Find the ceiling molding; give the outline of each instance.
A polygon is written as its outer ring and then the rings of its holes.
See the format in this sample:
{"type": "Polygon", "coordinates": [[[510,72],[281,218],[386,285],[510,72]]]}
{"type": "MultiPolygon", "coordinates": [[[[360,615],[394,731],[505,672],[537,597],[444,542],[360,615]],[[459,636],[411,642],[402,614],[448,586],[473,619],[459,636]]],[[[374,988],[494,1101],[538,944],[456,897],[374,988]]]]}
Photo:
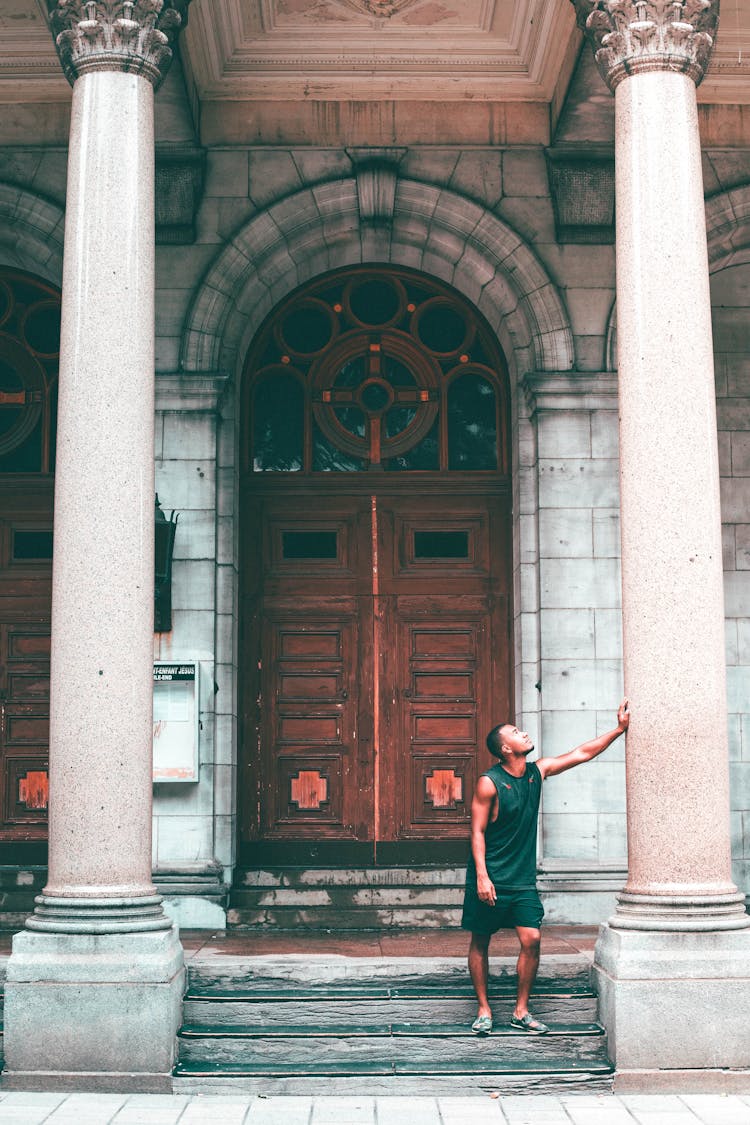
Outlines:
{"type": "MultiPolygon", "coordinates": [[[[575,32],[575,13],[570,0],[390,0],[380,16],[375,13],[382,0],[192,0],[189,22],[181,41],[188,85],[204,101],[374,100],[381,99],[440,101],[551,101],[575,32]]],[[[0,103],[70,102],[70,90],[62,72],[48,26],[45,0],[0,0],[0,103]]],[[[750,105],[750,0],[741,0],[724,12],[708,75],[697,91],[702,104],[750,105]]]]}

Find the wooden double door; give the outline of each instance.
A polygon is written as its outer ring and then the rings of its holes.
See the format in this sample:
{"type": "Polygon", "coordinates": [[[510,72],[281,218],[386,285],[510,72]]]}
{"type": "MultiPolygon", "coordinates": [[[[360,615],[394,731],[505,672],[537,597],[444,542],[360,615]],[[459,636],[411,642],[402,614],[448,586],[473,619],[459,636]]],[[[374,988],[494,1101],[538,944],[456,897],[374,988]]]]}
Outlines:
{"type": "Polygon", "coordinates": [[[52,530],[52,479],[5,482],[0,503],[0,862],[45,862],[46,855],[48,790],[49,685],[52,530]]]}
{"type": "Polygon", "coordinates": [[[400,482],[374,490],[361,476],[351,490],[271,488],[246,496],[242,520],[243,534],[241,849],[242,862],[399,863],[460,860],[465,856],[471,798],[477,776],[491,761],[483,743],[489,727],[511,715],[510,512],[507,494],[442,486],[426,492],[400,482]]]}

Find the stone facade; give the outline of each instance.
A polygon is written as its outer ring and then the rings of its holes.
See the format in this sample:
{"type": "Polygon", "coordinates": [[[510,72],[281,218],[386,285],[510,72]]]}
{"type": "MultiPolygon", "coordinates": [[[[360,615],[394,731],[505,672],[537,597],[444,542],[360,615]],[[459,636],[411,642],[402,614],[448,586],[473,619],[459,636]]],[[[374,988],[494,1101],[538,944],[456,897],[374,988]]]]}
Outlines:
{"type": "MultiPolygon", "coordinates": [[[[154,796],[154,871],[199,877],[218,872],[229,883],[236,857],[238,604],[237,479],[238,390],[244,356],[262,320],[293,288],[323,271],[360,261],[393,262],[421,269],[453,285],[477,306],[496,332],[509,363],[513,392],[515,687],[518,718],[547,754],[556,754],[608,726],[623,688],[620,599],[616,341],[614,330],[615,265],[612,244],[559,243],[544,144],[399,143],[373,151],[308,144],[207,145],[204,191],[195,214],[195,241],[185,245],[158,245],[156,255],[156,487],[163,509],[181,512],[174,562],[174,631],[156,638],[155,659],[198,659],[203,671],[200,781],[194,785],[158,785],[154,796]]],[[[750,891],[750,514],[750,374],[745,356],[750,314],[747,212],[750,148],[709,146],[704,149],[722,483],[734,873],[742,890],[750,891]]],[[[626,871],[624,751],[620,742],[590,768],[557,780],[545,794],[540,857],[550,919],[594,922],[608,912],[626,871]]],[[[0,262],[59,284],[66,185],[65,146],[12,145],[0,149],[0,262]]],[[[199,143],[191,129],[178,68],[174,69],[157,101],[157,151],[199,143]]],[[[181,896],[169,906],[187,924],[222,924],[222,910],[198,894],[181,896]]]]}

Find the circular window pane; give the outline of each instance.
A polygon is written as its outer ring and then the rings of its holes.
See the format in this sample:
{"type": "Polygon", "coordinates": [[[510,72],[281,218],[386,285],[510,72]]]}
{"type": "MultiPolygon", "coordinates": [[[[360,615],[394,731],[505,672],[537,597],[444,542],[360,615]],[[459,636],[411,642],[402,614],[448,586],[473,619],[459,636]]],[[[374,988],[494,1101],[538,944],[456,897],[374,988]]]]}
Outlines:
{"type": "Polygon", "coordinates": [[[9,287],[6,283],[0,281],[0,326],[6,321],[11,311],[13,304],[13,300],[12,293],[9,287]]]}
{"type": "Polygon", "coordinates": [[[344,430],[360,439],[364,440],[366,433],[366,427],[365,416],[358,407],[335,408],[334,413],[337,420],[344,430]]]}
{"type": "Polygon", "coordinates": [[[23,381],[14,369],[0,359],[0,403],[0,435],[8,433],[17,423],[20,416],[25,410],[25,390],[23,381]],[[18,396],[19,402],[12,401],[18,396]]]}
{"type": "Polygon", "coordinates": [[[417,313],[416,322],[416,333],[423,345],[432,351],[441,355],[454,354],[464,348],[471,329],[462,314],[454,306],[443,300],[430,302],[417,313]]]}
{"type": "Polygon", "coordinates": [[[413,374],[405,364],[389,355],[383,356],[383,375],[391,385],[397,388],[411,388],[417,386],[417,382],[413,374]]]}
{"type": "Polygon", "coordinates": [[[38,304],[29,309],[24,318],[22,331],[24,338],[30,349],[40,356],[46,358],[51,358],[59,354],[60,342],[60,307],[56,301],[46,301],[38,304]]]}
{"type": "Polygon", "coordinates": [[[334,323],[331,313],[322,302],[306,302],[292,309],[284,318],[281,328],[282,339],[290,351],[300,355],[310,356],[320,351],[328,345],[334,333],[334,323]]]}
{"type": "Polygon", "coordinates": [[[349,306],[353,316],[363,324],[371,326],[381,326],[389,324],[398,317],[401,307],[401,297],[395,286],[385,279],[372,278],[353,286],[349,295],[349,306]]]}
{"type": "Polygon", "coordinates": [[[0,339],[0,457],[21,446],[34,429],[41,413],[44,383],[44,373],[38,361],[34,359],[19,341],[6,336],[0,339]]]}
{"type": "Polygon", "coordinates": [[[392,395],[388,391],[381,383],[375,382],[370,382],[363,387],[360,396],[360,400],[365,409],[373,413],[380,413],[387,408],[392,399],[392,395]]]}
{"type": "Polygon", "coordinates": [[[404,431],[414,422],[417,413],[415,409],[404,407],[394,407],[386,414],[385,425],[385,433],[387,438],[395,438],[404,431]]]}
{"type": "Polygon", "coordinates": [[[365,378],[366,366],[364,357],[360,356],[356,356],[343,364],[335,379],[335,384],[336,388],[347,389],[352,389],[358,387],[365,378]]]}

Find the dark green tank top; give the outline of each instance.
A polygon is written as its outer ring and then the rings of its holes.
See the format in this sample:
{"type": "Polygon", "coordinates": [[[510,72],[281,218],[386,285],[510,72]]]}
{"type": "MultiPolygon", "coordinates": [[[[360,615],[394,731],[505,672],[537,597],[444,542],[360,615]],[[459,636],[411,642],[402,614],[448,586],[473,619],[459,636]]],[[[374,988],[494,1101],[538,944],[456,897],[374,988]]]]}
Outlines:
{"type": "MultiPolygon", "coordinates": [[[[498,763],[481,776],[488,776],[497,790],[499,807],[497,820],[488,823],[485,833],[485,850],[487,871],[496,889],[526,889],[536,887],[537,824],[542,784],[541,774],[536,763],[527,763],[523,777],[514,777],[498,763]]],[[[472,855],[469,864],[470,871],[477,877],[472,855]]]]}

